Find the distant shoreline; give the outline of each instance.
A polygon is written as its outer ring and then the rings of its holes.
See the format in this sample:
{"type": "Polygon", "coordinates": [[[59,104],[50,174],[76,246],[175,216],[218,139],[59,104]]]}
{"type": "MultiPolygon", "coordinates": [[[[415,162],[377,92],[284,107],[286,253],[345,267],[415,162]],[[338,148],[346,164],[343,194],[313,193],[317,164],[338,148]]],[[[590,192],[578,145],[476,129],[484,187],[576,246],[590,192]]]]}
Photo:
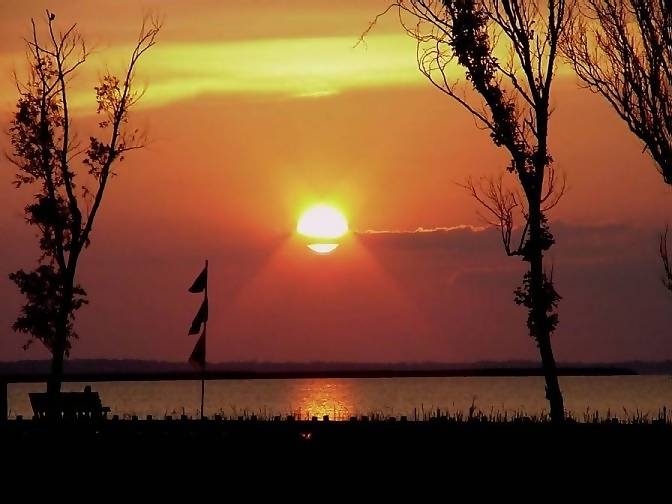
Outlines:
{"type": "MultiPolygon", "coordinates": [[[[497,377],[512,377],[543,376],[543,372],[538,362],[520,360],[499,362],[489,361],[461,363],[439,362],[270,362],[251,361],[208,363],[206,378],[214,380],[349,378],[497,377]]],[[[66,381],[84,381],[185,380],[200,379],[201,375],[185,362],[176,362],[122,359],[74,359],[66,361],[65,375],[66,381]]],[[[654,362],[635,361],[613,362],[561,362],[558,366],[558,375],[566,376],[672,375],[672,360],[654,362]]],[[[0,379],[7,381],[22,379],[26,381],[42,381],[49,372],[50,364],[48,360],[0,361],[0,379]]]]}
{"type": "MultiPolygon", "coordinates": [[[[210,371],[203,374],[206,380],[248,380],[271,379],[278,380],[301,379],[369,379],[392,378],[436,378],[459,377],[526,377],[543,376],[543,370],[534,368],[485,368],[481,369],[376,369],[345,370],[341,369],[326,370],[284,371],[210,371]]],[[[154,381],[180,381],[201,380],[201,372],[189,371],[175,371],[171,372],[118,372],[96,373],[92,372],[66,373],[63,381],[72,382],[154,381]]],[[[612,367],[567,367],[558,369],[559,376],[620,376],[639,375],[632,369],[612,367]]],[[[47,373],[17,373],[9,374],[1,373],[0,381],[18,383],[43,382],[47,378],[47,373]]]]}

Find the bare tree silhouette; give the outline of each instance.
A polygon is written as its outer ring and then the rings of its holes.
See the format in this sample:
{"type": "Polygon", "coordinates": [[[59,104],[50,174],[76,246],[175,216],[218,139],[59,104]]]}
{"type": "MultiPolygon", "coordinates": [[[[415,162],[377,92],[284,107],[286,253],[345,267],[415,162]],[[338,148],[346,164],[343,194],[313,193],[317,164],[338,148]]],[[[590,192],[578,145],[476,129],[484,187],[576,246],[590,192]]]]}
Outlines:
{"type": "MultiPolygon", "coordinates": [[[[629,128],[643,143],[656,164],[666,184],[672,185],[672,0],[584,0],[582,16],[577,16],[561,42],[562,51],[588,89],[603,96],[629,128]]],[[[661,235],[659,252],[665,269],[665,278],[671,279],[669,267],[671,258],[667,253],[667,230],[661,235]]],[[[672,293],[672,283],[666,280],[664,284],[672,293]]]]}
{"type": "Polygon", "coordinates": [[[41,255],[38,266],[32,271],[19,270],[9,275],[27,299],[13,326],[14,330],[29,335],[25,348],[36,340],[41,341],[52,353],[51,371],[47,386],[51,418],[56,414],[62,378],[64,357],[68,355],[73,339],[77,337],[74,327],[75,312],[87,302],[85,290],[76,282],[77,266],[83,251],[90,243],[93,226],[100,209],[105,191],[115,165],[123,160],[126,152],[143,147],[145,139],[143,133],[128,126],[129,112],[143,94],[132,86],[137,65],[144,53],[155,44],[160,28],[159,20],[145,18],[125,74],[120,78],[109,73],[104,74],[95,88],[101,137],[90,136],[87,147],[82,147],[73,131],[68,98],[75,71],[84,64],[89,54],[84,40],[74,24],[64,31],[59,31],[55,24],[55,15],[47,10],[44,38],[33,19],[31,38],[26,40],[28,74],[25,80],[15,77],[19,98],[9,128],[12,152],[7,156],[17,169],[15,180],[16,188],[26,185],[36,188],[33,199],[25,208],[25,221],[39,230],[41,255]]]}
{"type": "Polygon", "coordinates": [[[545,376],[546,392],[553,422],[562,422],[566,416],[550,336],[559,322],[556,310],[560,297],[544,267],[544,253],[555,243],[545,213],[559,201],[564,189],[553,167],[548,145],[551,91],[560,39],[570,22],[575,0],[398,0],[376,18],[367,31],[371,30],[379,17],[395,8],[406,32],[417,41],[417,60],[420,71],[440,90],[467,110],[481,128],[488,130],[495,145],[507,149],[512,159],[507,171],[515,176],[521,190],[517,192],[505,188],[502,177],[476,184],[471,178],[465,186],[476,200],[494,217],[493,223],[499,227],[507,255],[520,257],[530,265],[521,285],[515,292],[515,302],[528,309],[528,328],[538,347],[545,376]],[[524,218],[518,241],[512,239],[516,214],[524,218]]]}
{"type": "Polygon", "coordinates": [[[583,16],[577,16],[561,42],[561,46],[564,54],[588,89],[603,96],[635,135],[639,137],[655,161],[666,183],[672,185],[672,1],[666,0],[584,0],[583,16]]]}

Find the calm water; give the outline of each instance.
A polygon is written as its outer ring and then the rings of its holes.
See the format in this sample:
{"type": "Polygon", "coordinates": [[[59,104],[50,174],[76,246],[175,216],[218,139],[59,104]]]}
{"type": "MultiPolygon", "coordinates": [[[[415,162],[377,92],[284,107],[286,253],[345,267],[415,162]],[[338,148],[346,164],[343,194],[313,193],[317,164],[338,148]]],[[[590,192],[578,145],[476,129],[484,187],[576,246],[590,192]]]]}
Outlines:
{"type": "MultiPolygon", "coordinates": [[[[206,383],[206,415],[219,413],[228,416],[251,414],[263,416],[293,414],[301,418],[328,415],[332,418],[343,419],[355,415],[378,413],[392,416],[407,415],[412,419],[417,408],[418,415],[438,408],[452,412],[467,411],[473,402],[480,411],[519,412],[538,414],[547,411],[542,377],[469,377],[464,378],[332,379],[264,380],[219,380],[206,383]]],[[[664,407],[672,408],[672,376],[619,376],[615,377],[565,377],[561,379],[567,409],[580,419],[588,411],[598,411],[604,416],[609,409],[612,415],[623,417],[639,412],[654,416],[664,407]]],[[[196,416],[200,407],[200,381],[177,381],[173,382],[109,382],[93,384],[93,389],[100,393],[103,403],[111,407],[112,414],[162,417],[167,414],[196,416]]],[[[27,394],[31,391],[45,391],[45,386],[38,384],[12,384],[8,389],[10,415],[32,416],[27,394]]],[[[81,391],[84,384],[64,383],[64,390],[81,391]]]]}

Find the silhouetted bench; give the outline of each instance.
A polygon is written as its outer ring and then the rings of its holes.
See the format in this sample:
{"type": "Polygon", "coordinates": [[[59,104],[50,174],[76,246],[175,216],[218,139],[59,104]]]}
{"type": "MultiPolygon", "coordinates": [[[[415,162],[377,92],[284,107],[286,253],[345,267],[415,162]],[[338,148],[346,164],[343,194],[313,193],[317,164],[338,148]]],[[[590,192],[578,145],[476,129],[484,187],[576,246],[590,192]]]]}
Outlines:
{"type": "MultiPolygon", "coordinates": [[[[59,408],[61,415],[64,419],[105,418],[110,409],[102,405],[100,397],[97,392],[92,392],[87,385],[84,392],[61,392],[59,396],[59,408]]],[[[46,418],[49,406],[49,398],[47,393],[28,393],[35,418],[46,418]]]]}

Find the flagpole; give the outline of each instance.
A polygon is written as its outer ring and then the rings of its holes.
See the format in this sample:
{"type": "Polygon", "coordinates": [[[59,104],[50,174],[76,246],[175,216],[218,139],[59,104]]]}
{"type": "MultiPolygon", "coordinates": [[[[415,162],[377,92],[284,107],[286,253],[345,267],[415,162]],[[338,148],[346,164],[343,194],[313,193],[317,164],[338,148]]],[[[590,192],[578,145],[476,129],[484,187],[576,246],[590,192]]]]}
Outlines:
{"type": "MultiPolygon", "coordinates": [[[[206,344],[207,332],[207,317],[204,323],[204,355],[202,371],[201,390],[201,420],[205,419],[204,418],[204,398],[205,388],[204,384],[205,382],[206,360],[206,354],[205,350],[207,346],[206,344]]],[[[208,283],[206,280],[205,289],[205,299],[208,303],[208,283]]],[[[206,277],[207,279],[208,271],[208,259],[205,260],[206,277]]]]}

